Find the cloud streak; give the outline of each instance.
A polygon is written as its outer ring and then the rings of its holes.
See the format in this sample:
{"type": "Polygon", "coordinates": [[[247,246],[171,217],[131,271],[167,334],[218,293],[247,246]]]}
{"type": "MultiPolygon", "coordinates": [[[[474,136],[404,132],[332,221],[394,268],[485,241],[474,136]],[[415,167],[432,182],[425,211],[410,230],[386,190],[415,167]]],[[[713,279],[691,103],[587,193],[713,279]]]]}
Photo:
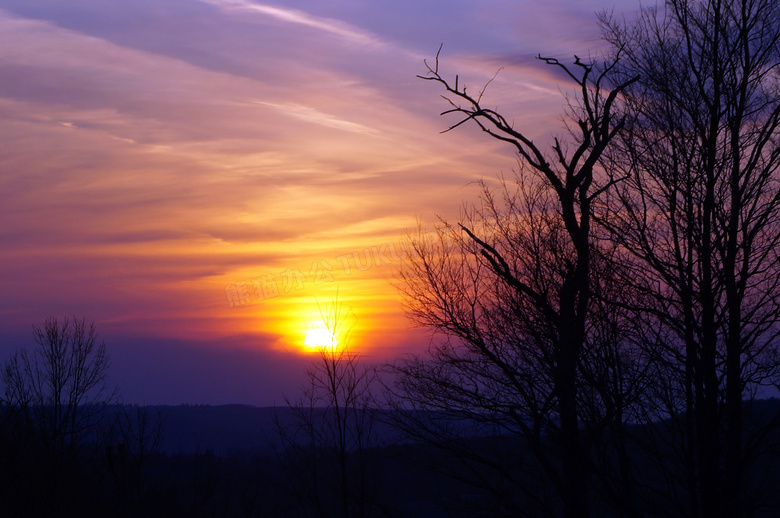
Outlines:
{"type": "Polygon", "coordinates": [[[377,131],[372,128],[356,123],[341,119],[332,115],[327,114],[309,106],[295,103],[276,103],[261,101],[254,101],[258,104],[271,107],[289,116],[303,121],[321,125],[330,128],[351,132],[366,134],[375,134],[377,131]]]}
{"type": "Polygon", "coordinates": [[[356,28],[338,20],[312,16],[303,11],[283,8],[265,4],[252,2],[248,0],[199,0],[205,3],[218,6],[229,11],[239,11],[259,13],[277,20],[319,30],[345,39],[355,44],[364,45],[371,47],[382,47],[386,44],[374,35],[356,28]]]}

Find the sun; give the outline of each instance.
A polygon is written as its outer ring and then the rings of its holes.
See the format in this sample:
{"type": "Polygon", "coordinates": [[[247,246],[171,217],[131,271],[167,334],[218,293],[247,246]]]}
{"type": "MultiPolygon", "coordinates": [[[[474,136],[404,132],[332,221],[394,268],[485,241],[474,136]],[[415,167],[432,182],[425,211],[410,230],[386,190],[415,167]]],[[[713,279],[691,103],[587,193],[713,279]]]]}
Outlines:
{"type": "Polygon", "coordinates": [[[333,348],[337,345],[337,341],[331,331],[325,327],[316,327],[308,330],[304,339],[304,345],[305,345],[311,348],[319,348],[326,347],[333,348]]]}

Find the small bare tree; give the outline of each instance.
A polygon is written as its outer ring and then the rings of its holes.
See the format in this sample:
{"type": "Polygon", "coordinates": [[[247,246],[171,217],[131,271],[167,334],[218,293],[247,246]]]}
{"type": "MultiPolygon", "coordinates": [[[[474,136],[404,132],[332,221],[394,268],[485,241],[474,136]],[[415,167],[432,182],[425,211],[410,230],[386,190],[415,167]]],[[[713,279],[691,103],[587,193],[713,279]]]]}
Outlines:
{"type": "Polygon", "coordinates": [[[42,326],[33,328],[33,335],[37,346],[34,350],[20,349],[5,362],[0,373],[3,384],[2,410],[6,421],[5,434],[5,446],[13,455],[17,472],[34,470],[36,478],[52,493],[56,494],[71,482],[66,478],[76,478],[74,470],[83,469],[77,464],[88,442],[98,442],[97,433],[105,410],[114,399],[115,393],[106,386],[105,379],[110,362],[105,343],[99,340],[94,324],[89,324],[75,318],[59,321],[54,318],[47,319],[42,326]]]}
{"type": "Polygon", "coordinates": [[[293,416],[292,425],[277,421],[293,485],[307,504],[300,509],[302,514],[326,517],[360,518],[370,516],[376,507],[374,480],[375,474],[371,469],[370,447],[376,446],[374,407],[371,390],[376,378],[376,370],[360,363],[360,356],[350,350],[350,337],[355,318],[351,310],[335,300],[329,307],[320,308],[321,317],[329,335],[316,345],[318,357],[307,370],[308,383],[304,388],[301,396],[287,400],[287,405],[293,416]]]}
{"type": "Polygon", "coordinates": [[[104,341],[99,341],[94,324],[87,325],[83,318],[80,322],[74,317],[72,321],[66,318],[60,323],[56,318],[47,319],[42,327],[34,327],[33,334],[38,347],[34,350],[20,349],[4,365],[1,376],[5,386],[3,400],[9,411],[19,419],[19,423],[38,437],[50,448],[62,451],[75,449],[94,427],[96,418],[114,398],[115,393],[106,387],[105,379],[109,365],[109,358],[104,341]]]}

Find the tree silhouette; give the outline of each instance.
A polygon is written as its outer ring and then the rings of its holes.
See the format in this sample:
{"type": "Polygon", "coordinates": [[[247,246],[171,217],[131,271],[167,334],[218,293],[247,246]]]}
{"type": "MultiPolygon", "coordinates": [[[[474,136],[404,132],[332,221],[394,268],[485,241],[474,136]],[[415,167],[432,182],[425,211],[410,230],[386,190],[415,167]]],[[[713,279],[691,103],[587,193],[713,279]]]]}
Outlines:
{"type": "Polygon", "coordinates": [[[741,516],[757,498],[743,480],[756,442],[767,430],[745,429],[742,401],[754,398],[760,387],[777,384],[780,365],[777,355],[780,314],[780,86],[780,7],[773,0],[668,0],[663,10],[644,9],[636,22],[626,23],[609,16],[601,17],[606,37],[623,58],[613,78],[642,77],[624,90],[626,125],[610,154],[609,166],[627,178],[600,200],[599,220],[609,231],[609,239],[626,252],[623,270],[630,270],[630,282],[645,289],[644,302],[636,307],[659,385],[646,421],[666,420],[673,447],[664,451],[681,451],[678,466],[666,455],[661,461],[674,485],[682,484],[688,492],[681,502],[686,516],[741,516]],[[681,481],[673,472],[686,474],[681,481]]]}
{"type": "MultiPolygon", "coordinates": [[[[593,201],[616,181],[599,175],[598,161],[625,123],[614,111],[620,93],[637,79],[629,78],[607,89],[607,79],[617,61],[598,66],[576,58],[571,68],[552,58],[538,58],[564,72],[576,88],[576,104],[569,104],[569,138],[563,142],[557,139],[546,153],[502,114],[483,105],[484,88],[472,96],[456,75],[453,83],[439,73],[439,56],[423,78],[443,86],[449,107],[443,114],[458,117],[446,132],[472,122],[489,135],[512,146],[520,158],[517,193],[505,188],[503,199],[498,201],[488,189],[483,189],[483,204],[465,215],[459,226],[444,225],[433,240],[414,239],[401,288],[411,316],[419,323],[443,333],[444,340],[432,342],[429,359],[414,358],[394,366],[399,377],[394,394],[398,405],[435,410],[440,415],[484,422],[524,438],[562,504],[564,517],[588,516],[594,472],[589,453],[592,443],[609,419],[618,419],[629,399],[626,394],[607,394],[606,388],[624,383],[599,378],[600,387],[592,384],[596,357],[620,350],[614,336],[595,332],[598,326],[593,319],[598,301],[593,296],[602,253],[595,247],[591,229],[593,201]]],[[[612,378],[624,375],[614,369],[600,373],[612,378]]]]}
{"type": "Polygon", "coordinates": [[[359,362],[359,356],[350,349],[351,332],[355,318],[353,312],[336,299],[331,305],[320,308],[321,317],[330,336],[317,346],[317,358],[307,370],[308,383],[300,397],[286,400],[293,417],[292,424],[277,418],[277,425],[284,449],[283,453],[294,492],[300,494],[300,513],[307,516],[357,518],[369,517],[376,508],[376,492],[370,448],[376,446],[373,386],[377,374],[374,369],[359,362]]]}
{"type": "Polygon", "coordinates": [[[2,403],[7,470],[11,486],[24,491],[35,489],[45,491],[52,497],[47,501],[32,501],[27,503],[31,509],[41,505],[52,505],[69,495],[69,490],[83,473],[84,448],[94,442],[105,410],[112,403],[115,393],[106,387],[105,382],[109,359],[104,342],[100,341],[93,324],[86,325],[85,320],[48,318],[41,327],[33,327],[33,334],[37,347],[31,350],[21,348],[4,363],[0,377],[4,384],[2,403]]]}

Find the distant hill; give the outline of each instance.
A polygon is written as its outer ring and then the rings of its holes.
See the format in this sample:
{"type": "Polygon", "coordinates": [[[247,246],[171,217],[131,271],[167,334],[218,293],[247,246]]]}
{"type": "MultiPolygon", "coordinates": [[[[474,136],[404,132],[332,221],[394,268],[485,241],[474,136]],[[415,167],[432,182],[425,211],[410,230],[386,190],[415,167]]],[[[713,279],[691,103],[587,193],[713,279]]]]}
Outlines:
{"type": "MultiPolygon", "coordinates": [[[[206,405],[190,405],[168,406],[162,405],[141,407],[149,416],[155,419],[159,416],[163,425],[161,445],[161,451],[168,454],[188,454],[209,451],[219,456],[242,454],[272,453],[275,446],[280,445],[279,426],[289,430],[294,427],[296,420],[292,410],[287,407],[257,407],[246,405],[231,404],[214,406],[206,405]]],[[[375,428],[381,439],[387,439],[394,433],[389,426],[378,424],[375,428]]]]}
{"type": "MultiPolygon", "coordinates": [[[[295,423],[295,418],[290,407],[257,407],[246,405],[233,404],[216,406],[204,405],[152,406],[141,407],[150,417],[162,419],[163,427],[161,446],[162,452],[169,454],[188,454],[209,451],[219,456],[226,456],[234,454],[259,454],[271,453],[280,442],[277,421],[284,427],[291,429],[295,423]]],[[[746,413],[759,422],[767,421],[780,413],[780,400],[773,398],[753,401],[746,413]]],[[[379,440],[384,443],[392,442],[397,435],[387,424],[377,424],[376,429],[379,440]]]]}
{"type": "Polygon", "coordinates": [[[190,454],[209,450],[220,456],[236,453],[263,453],[271,450],[277,435],[274,415],[278,414],[283,423],[286,416],[289,420],[289,409],[268,407],[261,408],[245,405],[222,405],[218,406],[198,405],[182,405],[180,406],[148,406],[143,408],[152,416],[160,416],[163,424],[163,433],[160,450],[169,454],[183,453],[190,454]]]}

